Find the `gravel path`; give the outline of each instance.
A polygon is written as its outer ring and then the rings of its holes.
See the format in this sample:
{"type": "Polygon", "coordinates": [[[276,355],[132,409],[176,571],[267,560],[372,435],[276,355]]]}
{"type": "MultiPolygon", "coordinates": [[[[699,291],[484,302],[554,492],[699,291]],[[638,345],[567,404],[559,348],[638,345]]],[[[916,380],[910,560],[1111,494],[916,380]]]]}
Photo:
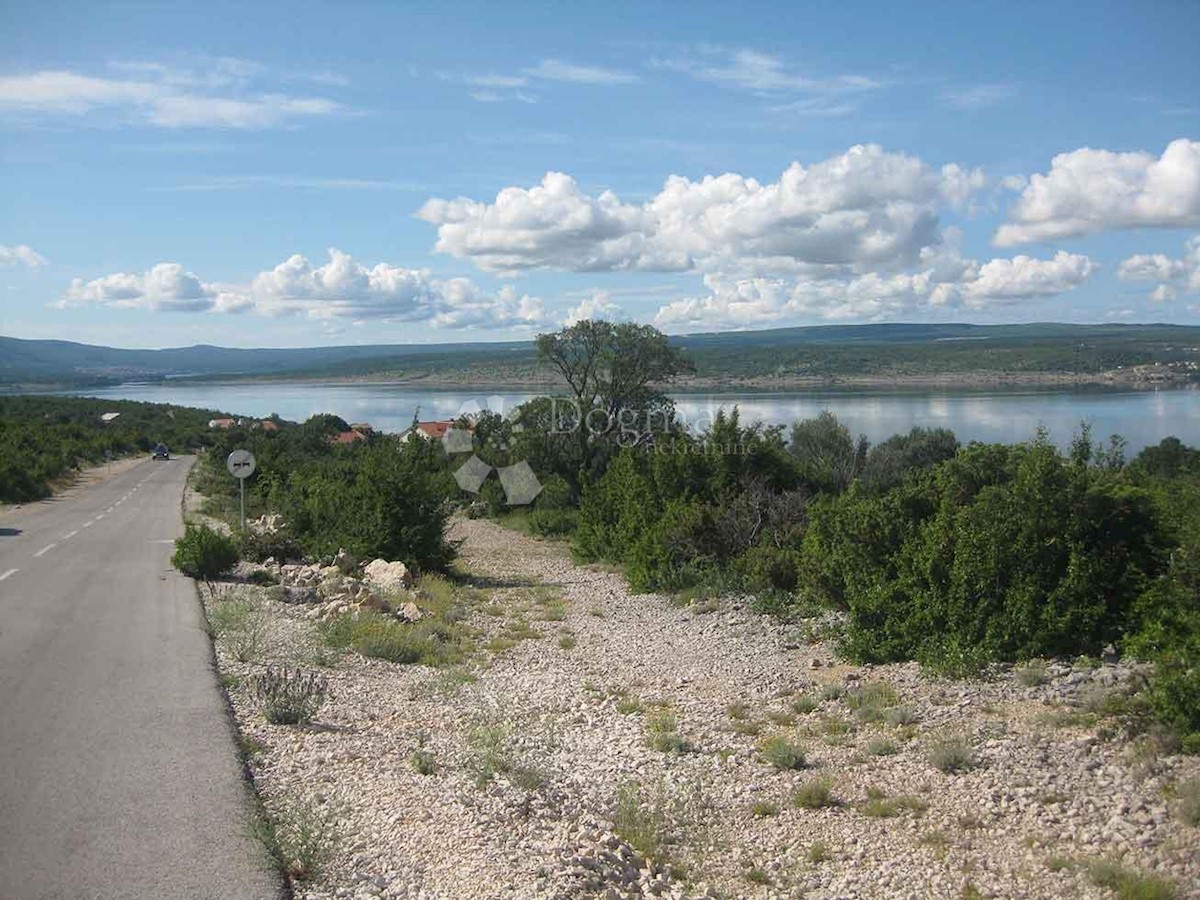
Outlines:
{"type": "Polygon", "coordinates": [[[218,637],[218,656],[267,809],[303,810],[325,822],[337,839],[317,879],[297,883],[298,897],[481,898],[662,897],[1108,897],[1089,865],[1099,859],[1174,882],[1177,897],[1200,897],[1200,832],[1174,815],[1176,786],[1200,777],[1200,759],[1166,754],[1147,738],[1125,739],[1114,721],[1089,712],[1137,676],[1129,666],[1047,667],[1045,683],[1025,687],[1012,672],[985,682],[955,682],[924,676],[916,666],[856,667],[839,664],[820,636],[827,622],[782,626],[726,599],[679,608],[660,595],[633,595],[617,573],[573,564],[562,545],[531,539],[483,520],[458,521],[462,566],[474,580],[466,625],[476,630],[479,650],[468,663],[447,669],[398,665],[320,647],[309,607],[257,600],[256,628],[218,637]],[[269,661],[320,667],[333,692],[311,727],[267,725],[246,685],[269,661]],[[804,747],[804,766],[780,769],[763,758],[773,738],[776,750],[804,747]],[[929,760],[964,748],[972,767],[948,775],[929,760]],[[829,788],[829,804],[805,809],[794,798],[821,801],[815,781],[829,788]],[[418,773],[413,753],[433,772],[418,773]]]}

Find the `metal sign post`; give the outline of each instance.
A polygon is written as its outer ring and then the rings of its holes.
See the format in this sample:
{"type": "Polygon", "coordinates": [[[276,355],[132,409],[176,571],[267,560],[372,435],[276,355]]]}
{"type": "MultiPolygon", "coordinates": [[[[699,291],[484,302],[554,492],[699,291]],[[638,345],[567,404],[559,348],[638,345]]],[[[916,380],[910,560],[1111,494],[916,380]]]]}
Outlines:
{"type": "Polygon", "coordinates": [[[245,499],[244,486],[246,478],[255,472],[256,462],[253,454],[246,450],[239,449],[231,452],[227,459],[227,470],[239,481],[241,531],[245,531],[246,526],[245,499]]]}

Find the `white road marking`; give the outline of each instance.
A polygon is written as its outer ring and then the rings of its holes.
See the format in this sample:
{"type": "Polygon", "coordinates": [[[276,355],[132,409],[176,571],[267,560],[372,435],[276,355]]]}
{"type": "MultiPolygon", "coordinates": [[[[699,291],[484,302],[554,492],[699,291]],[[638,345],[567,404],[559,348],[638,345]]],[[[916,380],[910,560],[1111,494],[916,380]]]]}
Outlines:
{"type": "Polygon", "coordinates": [[[52,549],[57,546],[57,541],[56,543],[52,543],[43,548],[39,551],[34,554],[35,557],[40,557],[52,549]]]}
{"type": "Polygon", "coordinates": [[[0,575],[0,581],[3,581],[9,577],[14,574],[19,570],[15,568],[6,571],[0,575]]]}
{"type": "Polygon", "coordinates": [[[71,538],[78,534],[78,530],[74,530],[63,536],[62,540],[66,540],[71,538]]]}

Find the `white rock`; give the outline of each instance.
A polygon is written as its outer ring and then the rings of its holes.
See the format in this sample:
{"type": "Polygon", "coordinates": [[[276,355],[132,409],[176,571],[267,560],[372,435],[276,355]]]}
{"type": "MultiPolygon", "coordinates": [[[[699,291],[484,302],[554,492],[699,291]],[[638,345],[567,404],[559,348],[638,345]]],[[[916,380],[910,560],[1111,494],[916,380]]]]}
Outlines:
{"type": "Polygon", "coordinates": [[[377,587],[384,590],[399,590],[411,583],[412,577],[404,563],[397,561],[391,562],[381,559],[375,559],[365,567],[364,574],[367,581],[377,587]]]}

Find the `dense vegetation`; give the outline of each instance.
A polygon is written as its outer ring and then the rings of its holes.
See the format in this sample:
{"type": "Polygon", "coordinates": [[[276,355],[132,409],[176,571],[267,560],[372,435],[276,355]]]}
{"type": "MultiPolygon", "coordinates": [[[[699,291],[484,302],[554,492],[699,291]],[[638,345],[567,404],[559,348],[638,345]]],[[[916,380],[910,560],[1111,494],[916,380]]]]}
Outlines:
{"type": "Polygon", "coordinates": [[[538,340],[546,365],[559,370],[571,395],[532,401],[507,418],[488,412],[461,426],[474,428],[471,453],[447,454],[439,443],[374,435],[344,445],[331,439],[349,427],[335,416],[200,435],[189,433],[211,414],[132,404],[98,404],[122,412],[118,428],[99,425],[97,401],[23,399],[5,401],[5,446],[23,448],[5,483],[17,485],[23,459],[48,459],[47,476],[105,449],[210,441],[198,473],[212,513],[234,519],[238,485],[224,470],[225,455],[237,446],[254,451],[259,469],[247,482],[249,514],[281,513],[285,528],[240,537],[247,557],[331,556],[341,548],[360,558],[383,556],[425,571],[443,570],[454,555],[444,531],[453,508],[507,517],[539,534],[569,537],[579,558],[620,563],[637,589],[703,593],[745,590],[765,608],[783,615],[837,614],[840,652],[861,663],[912,660],[955,675],[979,672],[992,663],[1117,651],[1155,662],[1155,676],[1139,702],[1200,752],[1200,452],[1170,438],[1127,461],[1120,438],[1098,446],[1085,427],[1065,453],[1040,433],[1023,445],[961,445],[948,430],[915,428],[872,447],[828,413],[785,429],[742,424],[735,409],[700,436],[682,429],[660,384],[690,367],[690,361],[651,328],[588,322],[538,340]],[[498,474],[527,462],[542,483],[535,501],[513,513],[498,474]],[[454,482],[456,468],[474,454],[490,469],[478,492],[465,492],[454,482]]]}
{"type": "Polygon", "coordinates": [[[789,443],[778,430],[742,427],[735,416],[721,418],[705,437],[672,434],[659,440],[654,452],[623,451],[583,493],[573,545],[580,557],[621,562],[634,586],[649,590],[749,590],[770,608],[786,614],[826,607],[846,615],[840,651],[857,662],[915,660],[953,674],[975,673],[990,663],[1099,654],[1109,647],[1157,662],[1157,675],[1148,695],[1156,713],[1200,749],[1200,452],[1169,438],[1126,464],[1119,441],[1097,449],[1085,429],[1066,455],[1040,434],[1025,445],[957,445],[949,432],[917,429],[870,449],[826,414],[795,426],[789,443]]]}
{"type": "Polygon", "coordinates": [[[277,532],[243,537],[243,554],[252,558],[307,556],[328,557],[343,549],[361,559],[379,557],[402,561],[419,570],[441,570],[453,559],[453,549],[446,539],[445,529],[457,489],[439,446],[418,440],[402,444],[387,436],[373,435],[349,445],[331,444],[331,437],[350,428],[336,416],[318,415],[299,426],[281,422],[277,431],[238,427],[218,434],[200,466],[198,488],[210,498],[210,511],[233,521],[238,509],[238,486],[225,469],[227,454],[237,448],[249,449],[256,456],[257,470],[247,481],[247,512],[252,517],[269,512],[282,514],[286,527],[277,532]]]}
{"type": "Polygon", "coordinates": [[[0,396],[0,502],[23,502],[48,497],[55,482],[85,466],[104,462],[108,453],[115,457],[149,452],[159,442],[165,443],[172,452],[193,449],[204,445],[208,438],[207,421],[221,413],[171,405],[57,396],[0,396]],[[114,412],[120,415],[106,423],[100,416],[114,412]]]}
{"type": "MultiPolygon", "coordinates": [[[[528,404],[510,421],[487,415],[477,423],[476,437],[486,462],[501,468],[525,458],[545,480],[545,490],[516,520],[539,534],[568,534],[579,558],[621,563],[634,588],[692,593],[748,590],[764,607],[788,616],[832,609],[843,617],[839,650],[860,663],[914,660],[951,674],[972,674],[995,662],[1101,654],[1109,649],[1155,661],[1157,675],[1142,700],[1200,751],[1200,453],[1171,438],[1127,461],[1120,437],[1099,446],[1085,425],[1066,453],[1040,433],[1023,445],[961,445],[949,430],[917,428],[872,447],[827,413],[785,429],[741,424],[737,412],[720,416],[703,436],[680,429],[663,394],[622,390],[625,399],[614,405],[612,373],[624,358],[602,340],[573,365],[593,378],[585,389],[573,384],[571,404],[600,412],[598,423],[611,422],[617,406],[629,414],[620,428],[593,427],[582,439],[582,417],[544,400],[528,404]]],[[[503,495],[492,480],[481,491],[490,512],[504,512],[503,495]]]]}

